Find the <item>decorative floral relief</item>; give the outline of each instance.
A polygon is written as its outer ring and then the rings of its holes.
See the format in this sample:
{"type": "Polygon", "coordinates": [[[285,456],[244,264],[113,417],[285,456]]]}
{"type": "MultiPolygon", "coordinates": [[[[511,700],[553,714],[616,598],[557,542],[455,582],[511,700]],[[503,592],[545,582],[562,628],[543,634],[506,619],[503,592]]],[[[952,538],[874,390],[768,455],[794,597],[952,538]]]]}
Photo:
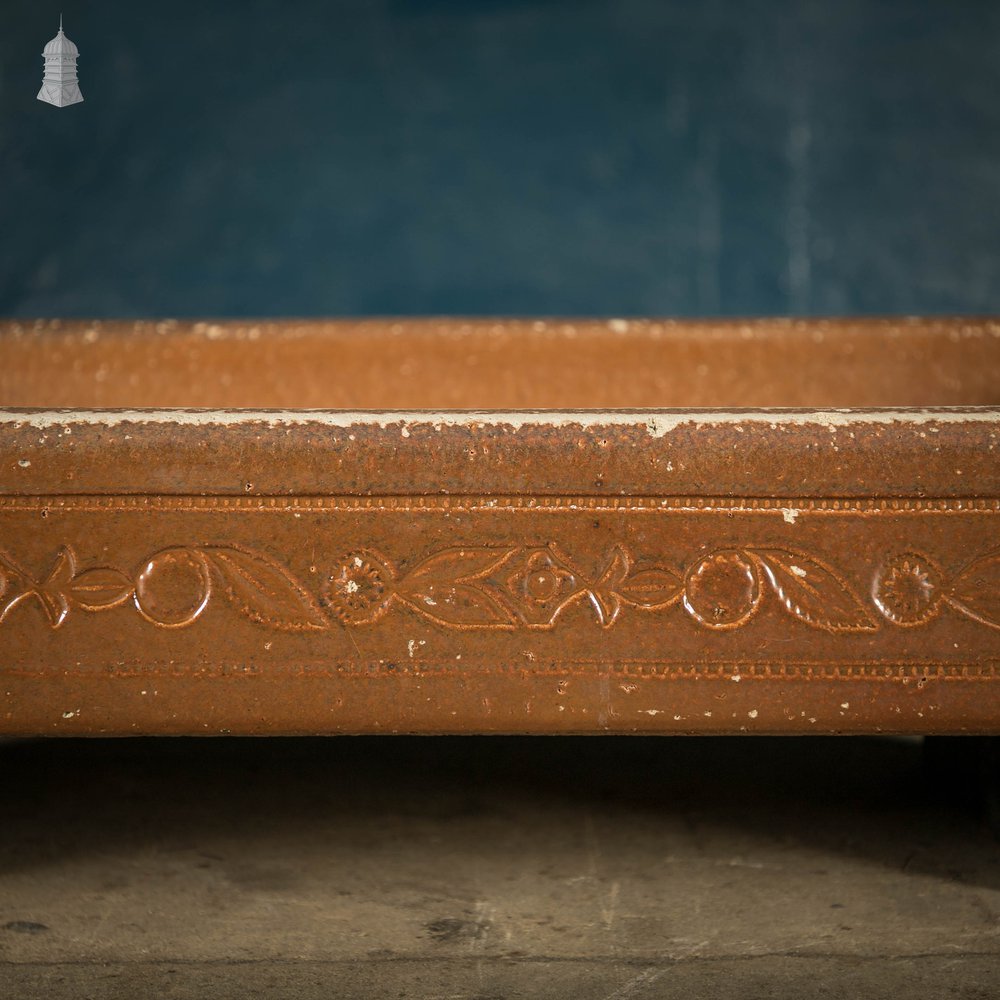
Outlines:
{"type": "Polygon", "coordinates": [[[884,616],[895,624],[907,627],[923,624],[939,614],[946,605],[966,616],[988,626],[1000,628],[1000,548],[974,559],[948,580],[934,562],[924,555],[908,552],[893,556],[880,568],[873,583],[872,593],[875,603],[884,616]]]}
{"type": "Polygon", "coordinates": [[[907,551],[890,558],[877,572],[873,583],[872,594],[874,602],[883,615],[895,624],[906,627],[923,624],[938,614],[942,603],[942,573],[927,557],[907,551]]]}
{"type": "Polygon", "coordinates": [[[167,628],[180,628],[191,624],[203,613],[211,597],[220,590],[243,615],[261,624],[285,630],[322,629],[329,623],[315,600],[289,572],[269,557],[238,546],[212,546],[196,547],[170,547],[154,553],[131,574],[113,567],[94,567],[79,572],[74,551],[67,545],[60,550],[49,573],[41,580],[34,579],[4,553],[0,553],[0,623],[18,605],[34,598],[42,607],[53,629],[61,625],[74,605],[88,611],[104,611],[132,600],[139,613],[153,624],[167,628]]]}
{"type": "MultiPolygon", "coordinates": [[[[162,628],[183,628],[197,621],[212,599],[222,595],[242,616],[269,628],[295,631],[327,629],[337,622],[354,627],[376,622],[397,604],[441,625],[461,629],[551,629],[567,608],[582,604],[605,629],[615,624],[626,606],[653,612],[679,603],[692,619],[707,630],[740,628],[752,619],[767,600],[810,627],[834,633],[877,630],[878,619],[836,568],[800,550],[763,547],[722,548],[700,557],[682,573],[644,560],[636,561],[624,545],[615,545],[594,572],[579,565],[554,544],[534,546],[447,547],[402,570],[377,550],[359,549],[339,557],[325,573],[317,597],[272,557],[237,545],[172,546],[155,552],[131,573],[110,566],[79,567],[72,548],[62,547],[45,577],[37,579],[0,552],[0,623],[20,604],[36,601],[53,628],[60,626],[73,608],[97,613],[131,602],[144,619],[162,628]]],[[[891,557],[878,568],[871,585],[872,603],[887,621],[905,628],[929,622],[945,606],[986,625],[1000,628],[1000,553],[999,549],[972,561],[950,579],[925,555],[907,551],[891,557]]]]}
{"type": "Polygon", "coordinates": [[[642,607],[662,606],[680,599],[682,583],[677,576],[663,569],[632,574],[630,558],[624,547],[615,546],[603,569],[592,579],[554,545],[533,547],[513,546],[454,547],[435,553],[401,574],[381,555],[370,550],[358,550],[342,557],[322,588],[320,602],[345,624],[364,624],[377,620],[396,601],[443,625],[470,628],[551,628],[564,610],[574,603],[587,602],[601,625],[608,627],[617,619],[624,602],[642,607]]]}

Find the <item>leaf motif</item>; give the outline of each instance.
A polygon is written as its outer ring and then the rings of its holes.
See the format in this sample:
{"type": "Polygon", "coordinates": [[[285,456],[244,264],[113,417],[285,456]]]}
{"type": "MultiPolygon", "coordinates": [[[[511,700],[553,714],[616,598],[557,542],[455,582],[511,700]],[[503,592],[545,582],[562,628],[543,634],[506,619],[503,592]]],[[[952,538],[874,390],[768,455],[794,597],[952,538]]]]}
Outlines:
{"type": "Polygon", "coordinates": [[[747,552],[756,559],[783,607],[791,614],[813,627],[833,632],[851,632],[876,630],[878,626],[873,617],[843,578],[836,572],[813,557],[795,551],[772,549],[752,549],[747,552]]]}
{"type": "Polygon", "coordinates": [[[609,563],[593,586],[587,587],[585,591],[602,627],[607,628],[614,623],[621,609],[622,586],[628,575],[631,563],[629,555],[622,545],[615,545],[609,563]]]}
{"type": "Polygon", "coordinates": [[[627,577],[617,589],[621,597],[630,604],[647,609],[656,609],[665,607],[677,600],[682,592],[682,580],[670,571],[659,567],[654,567],[636,572],[627,577]]]}
{"type": "Polygon", "coordinates": [[[33,588],[33,592],[42,604],[52,628],[57,628],[63,624],[70,610],[67,594],[69,586],[76,572],[76,562],[74,552],[70,546],[65,545],[60,548],[52,567],[44,581],[39,585],[33,588]]]}
{"type": "Polygon", "coordinates": [[[316,601],[288,571],[267,556],[232,546],[209,546],[200,550],[211,562],[224,582],[227,596],[245,616],[258,623],[285,630],[321,629],[329,625],[316,601]]]}
{"type": "Polygon", "coordinates": [[[77,605],[89,611],[97,611],[112,608],[128,600],[133,592],[133,583],[121,570],[109,567],[100,567],[87,570],[75,576],[68,584],[67,591],[77,605]]]}
{"type": "MultiPolygon", "coordinates": [[[[581,592],[588,599],[600,625],[604,628],[609,628],[616,620],[621,609],[621,596],[616,592],[606,592],[592,588],[581,592]]],[[[581,595],[578,594],[563,604],[561,611],[581,595]]]]}
{"type": "Polygon", "coordinates": [[[507,606],[493,594],[488,586],[474,583],[464,583],[417,581],[417,585],[398,591],[398,596],[423,615],[442,624],[469,627],[502,627],[517,624],[517,619],[507,606]]]}
{"type": "Polygon", "coordinates": [[[0,598],[4,599],[0,611],[0,623],[17,606],[33,597],[41,604],[50,625],[54,629],[63,624],[69,611],[69,604],[65,591],[66,584],[75,573],[75,561],[71,547],[63,546],[58,552],[52,567],[44,581],[39,583],[7,556],[0,552],[0,598]]]}
{"type": "Polygon", "coordinates": [[[611,557],[607,566],[602,573],[598,581],[599,586],[609,588],[618,592],[621,585],[628,575],[631,567],[631,559],[625,547],[617,544],[612,548],[611,557]]]}
{"type": "Polygon", "coordinates": [[[493,546],[480,546],[476,547],[454,547],[429,556],[414,567],[406,576],[406,583],[430,579],[463,583],[487,577],[496,571],[512,556],[519,551],[519,547],[493,546]]]}
{"type": "Polygon", "coordinates": [[[42,586],[51,591],[63,591],[67,589],[76,573],[76,561],[74,553],[70,546],[64,545],[59,550],[52,566],[42,586]]]}
{"type": "Polygon", "coordinates": [[[1000,550],[996,550],[971,562],[955,577],[948,588],[945,599],[957,610],[971,618],[989,626],[1000,628],[1000,550]]]}
{"type": "Polygon", "coordinates": [[[4,620],[7,614],[31,592],[33,584],[27,573],[4,553],[0,552],[0,599],[4,602],[0,606],[0,623],[4,620]]]}
{"type": "MultiPolygon", "coordinates": [[[[23,569],[13,562],[6,553],[0,551],[0,581],[5,581],[11,579],[23,579],[26,575],[23,569]]],[[[2,591],[2,584],[0,584],[0,591],[2,591]]]]}

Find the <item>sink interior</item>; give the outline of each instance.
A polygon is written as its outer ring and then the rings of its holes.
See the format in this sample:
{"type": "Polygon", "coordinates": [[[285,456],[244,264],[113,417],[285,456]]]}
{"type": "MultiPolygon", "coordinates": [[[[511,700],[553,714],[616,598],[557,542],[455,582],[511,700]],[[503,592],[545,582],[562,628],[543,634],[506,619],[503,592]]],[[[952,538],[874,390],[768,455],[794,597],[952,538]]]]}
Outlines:
{"type": "Polygon", "coordinates": [[[5,321],[0,324],[0,406],[57,408],[149,407],[373,409],[544,409],[670,407],[880,407],[1000,405],[1000,323],[986,319],[770,320],[745,321],[388,319],[355,321],[5,321]]]}

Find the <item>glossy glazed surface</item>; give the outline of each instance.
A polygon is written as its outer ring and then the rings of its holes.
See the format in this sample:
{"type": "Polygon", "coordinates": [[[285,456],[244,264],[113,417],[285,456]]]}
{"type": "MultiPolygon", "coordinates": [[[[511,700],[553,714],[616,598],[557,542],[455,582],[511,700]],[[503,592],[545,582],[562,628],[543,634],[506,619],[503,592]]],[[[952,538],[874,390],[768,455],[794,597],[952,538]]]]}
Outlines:
{"type": "Polygon", "coordinates": [[[987,732],[997,726],[1000,553],[1000,410],[993,407],[1000,342],[992,322],[682,325],[483,323],[453,324],[413,324],[151,327],[77,325],[8,331],[2,342],[0,452],[0,646],[8,732],[987,732]],[[862,410],[732,408],[835,393],[840,385],[862,410]],[[532,407],[593,396],[609,408],[454,410],[441,404],[520,399],[532,407]],[[634,409],[662,397],[736,400],[727,409],[634,409]],[[698,371],[721,351],[729,382],[698,387],[698,371]],[[350,410],[265,409],[291,403],[298,379],[300,403],[350,403],[350,410]],[[378,399],[398,399],[409,408],[363,409],[378,399]],[[215,409],[134,409],[149,402],[215,409]],[[16,408],[30,399],[69,410],[16,408]]]}

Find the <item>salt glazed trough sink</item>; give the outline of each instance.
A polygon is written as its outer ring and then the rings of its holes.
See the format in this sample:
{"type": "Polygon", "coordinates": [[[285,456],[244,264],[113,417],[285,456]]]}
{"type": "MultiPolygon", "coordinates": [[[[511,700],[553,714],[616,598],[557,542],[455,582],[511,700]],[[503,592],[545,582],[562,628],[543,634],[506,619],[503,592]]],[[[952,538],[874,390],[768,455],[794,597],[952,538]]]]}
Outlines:
{"type": "Polygon", "coordinates": [[[395,733],[998,733],[1000,725],[1000,322],[988,319],[707,322],[423,320],[349,322],[0,322],[0,729],[5,735],[395,733]]]}

